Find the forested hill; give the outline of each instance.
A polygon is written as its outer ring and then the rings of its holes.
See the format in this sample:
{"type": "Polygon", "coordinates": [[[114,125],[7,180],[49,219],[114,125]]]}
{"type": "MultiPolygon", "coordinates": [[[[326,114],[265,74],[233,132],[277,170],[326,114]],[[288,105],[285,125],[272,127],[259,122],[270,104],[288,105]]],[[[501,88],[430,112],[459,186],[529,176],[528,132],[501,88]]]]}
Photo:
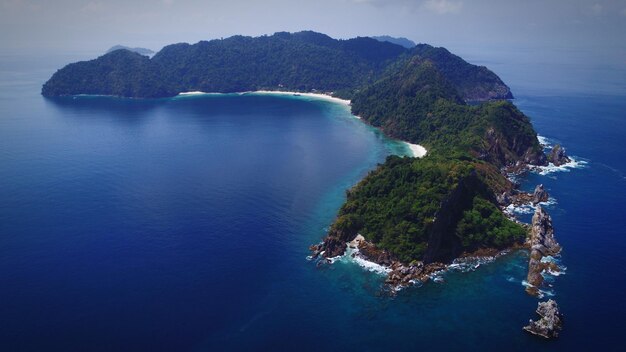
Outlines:
{"type": "Polygon", "coordinates": [[[511,103],[506,101],[494,101],[475,106],[465,104],[460,94],[453,84],[433,61],[415,55],[394,65],[383,78],[355,93],[352,99],[352,112],[368,123],[383,130],[386,134],[392,137],[424,145],[432,152],[447,153],[454,153],[487,161],[499,167],[512,167],[519,162],[530,164],[542,164],[545,158],[529,119],[511,103]]]}
{"type": "Polygon", "coordinates": [[[183,43],[166,46],[150,59],[126,50],[117,50],[93,60],[71,64],[57,71],[42,89],[43,96],[56,96],[90,94],[151,98],[172,96],[185,91],[228,92],[251,91],[260,89],[334,92],[338,96],[349,98],[359,89],[376,81],[385,75],[389,67],[408,57],[417,56],[429,59],[454,86],[464,100],[480,100],[506,98],[510,97],[510,90],[494,73],[483,67],[472,65],[445,50],[422,45],[409,49],[399,45],[366,37],[338,40],[323,34],[310,31],[293,33],[280,32],[270,36],[251,37],[237,36],[218,40],[202,41],[192,45],[183,43]]]}

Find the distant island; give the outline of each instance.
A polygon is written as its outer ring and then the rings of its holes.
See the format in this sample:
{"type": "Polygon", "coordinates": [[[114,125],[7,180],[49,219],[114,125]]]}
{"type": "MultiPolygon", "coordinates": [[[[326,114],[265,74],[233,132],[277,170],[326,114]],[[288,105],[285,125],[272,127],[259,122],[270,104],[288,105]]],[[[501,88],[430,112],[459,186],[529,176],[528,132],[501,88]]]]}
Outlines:
{"type": "Polygon", "coordinates": [[[386,35],[382,35],[384,36],[372,36],[371,38],[381,41],[389,42],[395,44],[402,46],[408,49],[410,49],[416,46],[416,43],[406,38],[402,37],[393,37],[386,35]]]}
{"type": "Polygon", "coordinates": [[[122,49],[137,53],[143,55],[149,56],[155,53],[154,51],[146,48],[136,47],[131,47],[120,45],[116,45],[107,50],[107,53],[110,53],[114,51],[122,49]]]}
{"type": "Polygon", "coordinates": [[[151,58],[123,49],[113,51],[94,60],[71,64],[58,71],[43,87],[42,94],[48,96],[91,94],[141,98],[169,97],[188,91],[220,92],[224,93],[263,90],[282,90],[332,92],[337,96],[349,99],[361,88],[374,83],[388,74],[390,70],[415,57],[431,62],[436,65],[436,70],[444,74],[463,100],[474,101],[512,98],[510,90],[496,75],[485,67],[471,65],[445,49],[422,44],[410,49],[388,42],[362,37],[345,40],[337,40],[320,33],[308,31],[295,33],[280,32],[270,36],[253,37],[235,36],[221,40],[201,41],[193,45],[181,43],[166,46],[151,58]]]}
{"type": "Polygon", "coordinates": [[[520,247],[533,248],[533,256],[529,268],[529,294],[539,294],[542,270],[559,270],[546,264],[542,257],[557,254],[560,248],[554,239],[549,215],[539,205],[532,226],[520,223],[503,210],[512,205],[530,203],[536,205],[548,198],[541,186],[533,194],[521,192],[507,175],[550,163],[564,162],[567,157],[561,148],[546,156],[528,117],[507,100],[513,98],[511,91],[496,74],[485,67],[470,64],[445,49],[423,44],[402,46],[386,39],[365,37],[337,40],[320,33],[306,31],[295,33],[280,32],[270,36],[252,37],[239,36],[190,44],[182,43],[167,46],[150,58],[128,50],[116,50],[93,60],[70,64],[56,72],[42,88],[42,94],[47,97],[92,94],[137,98],[172,97],[184,92],[196,91],[229,93],[264,90],[323,93],[351,101],[352,113],[391,137],[424,146],[429,152],[424,158],[389,157],[347,193],[347,199],[322,242],[311,247],[313,258],[327,262],[353,248],[361,258],[383,265],[388,273],[387,283],[393,290],[427,279],[458,258],[495,255],[506,249],[520,247]]]}

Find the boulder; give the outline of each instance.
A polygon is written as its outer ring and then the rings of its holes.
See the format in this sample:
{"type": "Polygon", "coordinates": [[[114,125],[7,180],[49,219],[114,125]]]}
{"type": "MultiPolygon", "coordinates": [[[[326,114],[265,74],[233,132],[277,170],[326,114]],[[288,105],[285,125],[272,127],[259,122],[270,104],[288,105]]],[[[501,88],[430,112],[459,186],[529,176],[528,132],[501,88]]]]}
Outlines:
{"type": "Polygon", "coordinates": [[[558,166],[562,165],[571,161],[571,160],[566,154],[566,153],[565,149],[558,144],[556,145],[555,145],[551,151],[548,156],[548,161],[552,163],[556,166],[558,166]]]}

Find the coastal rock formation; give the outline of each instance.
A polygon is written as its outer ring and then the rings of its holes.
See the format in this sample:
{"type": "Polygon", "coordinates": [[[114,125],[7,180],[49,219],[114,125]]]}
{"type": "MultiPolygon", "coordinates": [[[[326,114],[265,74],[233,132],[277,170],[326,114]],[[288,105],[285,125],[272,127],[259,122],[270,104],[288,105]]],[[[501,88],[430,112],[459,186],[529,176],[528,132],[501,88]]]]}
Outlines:
{"type": "Polygon", "coordinates": [[[512,203],[511,199],[511,195],[510,192],[502,192],[501,194],[496,197],[496,199],[499,205],[505,207],[512,203]]]}
{"type": "Polygon", "coordinates": [[[547,191],[544,188],[543,184],[538,184],[540,185],[537,185],[533,193],[532,198],[532,202],[533,204],[537,204],[541,202],[545,202],[549,200],[549,195],[547,191]]]}
{"type": "Polygon", "coordinates": [[[391,288],[391,292],[396,292],[398,289],[406,287],[418,282],[424,283],[430,280],[432,275],[447,268],[446,264],[440,263],[435,263],[425,264],[419,261],[417,261],[409,265],[405,265],[399,262],[394,262],[390,267],[392,271],[388,275],[388,276],[384,283],[391,288]]]}
{"type": "Polygon", "coordinates": [[[544,280],[542,273],[545,270],[556,272],[560,270],[554,262],[543,259],[549,256],[553,256],[559,253],[561,249],[560,245],[555,241],[551,217],[541,206],[538,206],[533,216],[530,236],[527,243],[530,248],[530,253],[529,268],[527,278],[528,287],[525,290],[532,295],[538,295],[540,287],[544,280]]]}
{"type": "Polygon", "coordinates": [[[327,258],[331,258],[343,255],[345,253],[347,246],[346,242],[336,237],[331,236],[327,236],[322,243],[312,245],[308,248],[312,253],[311,258],[315,259],[319,257],[327,258]]]}
{"type": "Polygon", "coordinates": [[[562,328],[562,315],[559,310],[557,303],[553,300],[547,300],[549,301],[539,303],[536,312],[541,318],[536,321],[530,320],[528,325],[522,328],[526,331],[532,334],[546,338],[556,338],[562,328]]]}
{"type": "Polygon", "coordinates": [[[373,244],[369,242],[365,241],[363,237],[359,235],[363,240],[358,243],[359,252],[362,258],[380,265],[391,267],[393,263],[397,263],[392,257],[388,251],[379,249],[373,244]]]}
{"type": "MultiPolygon", "coordinates": [[[[346,243],[344,249],[352,248],[351,256],[382,266],[388,274],[385,280],[385,287],[388,294],[394,295],[401,289],[416,284],[429,282],[437,274],[454,267],[458,268],[466,262],[479,261],[486,259],[491,260],[505,252],[490,248],[492,249],[485,248],[469,253],[464,252],[451,264],[447,264],[440,262],[434,262],[426,263],[422,261],[416,260],[406,263],[396,259],[386,250],[378,248],[376,245],[366,240],[362,235],[358,234],[354,239],[346,243]]],[[[310,247],[313,253],[311,258],[323,258],[318,262],[318,266],[327,263],[332,263],[331,258],[339,255],[343,255],[347,252],[338,253],[333,251],[330,255],[325,254],[329,244],[335,243],[336,237],[329,240],[327,237],[324,242],[310,247]]]]}
{"type": "MultiPolygon", "coordinates": [[[[487,130],[484,136],[486,147],[481,153],[480,158],[504,167],[510,173],[520,173],[524,171],[531,165],[547,165],[547,160],[535,134],[529,133],[513,133],[501,128],[492,127],[487,130]]],[[[528,119],[515,108],[510,106],[503,106],[496,110],[490,111],[489,114],[493,116],[495,127],[499,123],[503,116],[507,116],[511,125],[528,119]]]]}
{"type": "Polygon", "coordinates": [[[571,161],[571,160],[566,154],[566,152],[564,148],[558,144],[553,147],[547,158],[552,163],[556,166],[560,166],[567,163],[571,161]]]}
{"type": "Polygon", "coordinates": [[[515,190],[508,192],[504,192],[497,196],[497,200],[500,205],[505,208],[509,205],[521,206],[530,204],[535,205],[549,200],[549,195],[542,184],[538,184],[532,193],[523,192],[515,190]]]}

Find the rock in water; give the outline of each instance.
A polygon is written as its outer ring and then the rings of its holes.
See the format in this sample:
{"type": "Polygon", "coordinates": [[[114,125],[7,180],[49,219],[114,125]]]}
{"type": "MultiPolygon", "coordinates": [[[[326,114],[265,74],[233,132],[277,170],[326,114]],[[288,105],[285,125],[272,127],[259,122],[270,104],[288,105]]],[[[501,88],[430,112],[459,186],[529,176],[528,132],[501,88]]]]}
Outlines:
{"type": "Polygon", "coordinates": [[[533,193],[532,203],[535,204],[548,201],[549,197],[548,193],[544,188],[543,184],[538,184],[540,185],[537,185],[533,193]]]}
{"type": "Polygon", "coordinates": [[[531,249],[527,279],[529,285],[525,290],[532,295],[538,295],[540,287],[544,280],[541,274],[543,270],[558,270],[558,267],[553,263],[549,261],[543,261],[542,259],[547,256],[553,256],[559,253],[561,249],[560,245],[555,241],[551,217],[541,206],[538,206],[532,219],[531,235],[528,240],[528,244],[531,249]]]}
{"type": "Polygon", "coordinates": [[[548,161],[552,162],[555,166],[559,166],[569,162],[572,160],[568,157],[567,157],[565,149],[558,144],[554,146],[552,150],[548,156],[548,161]]]}
{"type": "Polygon", "coordinates": [[[556,338],[562,328],[562,315],[559,310],[557,303],[551,299],[547,301],[538,303],[536,312],[541,318],[536,321],[530,320],[528,325],[522,328],[526,331],[535,335],[547,338],[556,338]]]}
{"type": "Polygon", "coordinates": [[[549,214],[540,206],[538,206],[535,211],[532,220],[531,236],[530,241],[531,248],[540,250],[544,256],[558,254],[561,249],[560,245],[556,242],[554,235],[554,230],[552,224],[552,220],[549,214]]]}

